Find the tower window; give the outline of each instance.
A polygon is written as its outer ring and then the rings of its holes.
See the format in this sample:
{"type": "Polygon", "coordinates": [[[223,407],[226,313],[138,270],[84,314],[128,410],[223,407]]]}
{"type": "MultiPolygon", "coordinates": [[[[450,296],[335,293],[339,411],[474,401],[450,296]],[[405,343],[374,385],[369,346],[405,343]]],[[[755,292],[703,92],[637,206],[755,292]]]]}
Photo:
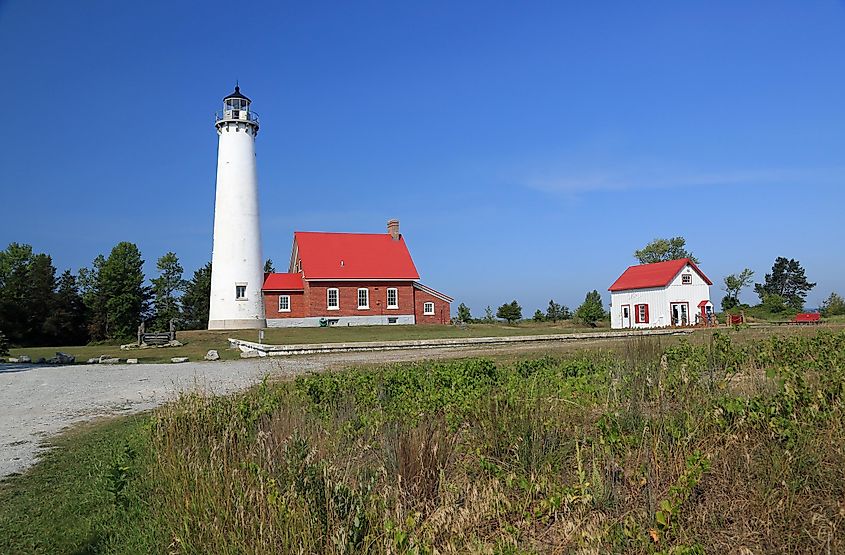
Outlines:
{"type": "Polygon", "coordinates": [[[332,310],[339,310],[339,290],[336,288],[328,288],[327,291],[327,309],[332,310]]]}
{"type": "Polygon", "coordinates": [[[398,309],[398,288],[387,288],[387,309],[398,309]]]}
{"type": "Polygon", "coordinates": [[[358,309],[369,309],[369,295],[368,289],[364,288],[358,288],[358,309]]]}
{"type": "Polygon", "coordinates": [[[247,296],[246,292],[247,286],[246,284],[236,284],[236,288],[235,295],[236,300],[247,300],[247,296]]]}
{"type": "Polygon", "coordinates": [[[279,312],[291,312],[290,303],[290,295],[279,295],[279,312]]]}

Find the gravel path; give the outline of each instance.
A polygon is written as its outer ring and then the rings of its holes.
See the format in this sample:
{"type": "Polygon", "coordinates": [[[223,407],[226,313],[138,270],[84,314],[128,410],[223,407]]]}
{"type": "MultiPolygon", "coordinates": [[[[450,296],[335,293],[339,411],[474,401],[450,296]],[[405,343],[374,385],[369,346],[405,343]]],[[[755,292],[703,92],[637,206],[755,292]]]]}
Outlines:
{"type": "Polygon", "coordinates": [[[71,425],[102,416],[132,413],[150,409],[172,399],[181,391],[197,388],[217,394],[222,394],[251,386],[267,374],[280,379],[312,371],[319,371],[357,364],[394,362],[424,359],[488,355],[501,352],[529,351],[549,348],[539,345],[515,345],[501,348],[451,348],[399,351],[344,353],[289,357],[271,357],[221,362],[196,362],[169,364],[39,366],[31,364],[0,364],[0,478],[24,470],[36,462],[44,440],[71,425]]]}

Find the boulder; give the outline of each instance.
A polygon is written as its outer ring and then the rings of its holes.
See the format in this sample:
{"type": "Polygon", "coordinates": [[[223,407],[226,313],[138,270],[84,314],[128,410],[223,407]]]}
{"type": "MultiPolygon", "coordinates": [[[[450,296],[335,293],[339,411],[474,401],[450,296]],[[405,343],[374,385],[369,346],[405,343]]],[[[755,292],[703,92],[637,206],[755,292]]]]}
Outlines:
{"type": "Polygon", "coordinates": [[[204,358],[205,360],[210,361],[215,361],[220,359],[220,357],[218,351],[213,349],[208,351],[204,358]]]}
{"type": "Polygon", "coordinates": [[[181,363],[188,362],[190,358],[186,357],[172,357],[171,360],[172,363],[181,363]]]}
{"type": "Polygon", "coordinates": [[[130,358],[126,360],[127,365],[128,364],[136,364],[138,363],[138,359],[136,358],[130,358]]]}
{"type": "Polygon", "coordinates": [[[87,360],[87,364],[95,364],[99,363],[99,358],[90,358],[87,360]]]}
{"type": "Polygon", "coordinates": [[[136,348],[138,348],[138,344],[136,343],[129,343],[131,344],[126,344],[120,345],[120,349],[123,350],[128,350],[136,348]]]}
{"type": "Polygon", "coordinates": [[[112,357],[108,355],[101,355],[99,358],[99,363],[104,364],[116,364],[120,362],[119,358],[112,357]]]}
{"type": "Polygon", "coordinates": [[[22,356],[18,357],[18,362],[24,363],[28,363],[32,362],[32,360],[30,356],[26,355],[20,355],[22,356]]]}
{"type": "Polygon", "coordinates": [[[37,364],[46,364],[47,362],[46,358],[42,357],[40,357],[34,362],[37,364]]]}
{"type": "Polygon", "coordinates": [[[172,347],[180,347],[184,344],[179,341],[174,339],[174,340],[169,341],[167,344],[167,346],[172,347]]]}
{"type": "Polygon", "coordinates": [[[248,351],[243,351],[240,353],[240,357],[243,358],[255,358],[260,357],[260,353],[256,350],[246,350],[248,351]]]}
{"type": "Polygon", "coordinates": [[[8,360],[9,363],[15,363],[19,362],[19,359],[15,357],[10,357],[8,360]]]}
{"type": "Polygon", "coordinates": [[[56,352],[56,357],[54,357],[57,361],[58,364],[72,364],[76,361],[75,357],[76,356],[61,352],[56,352]]]}

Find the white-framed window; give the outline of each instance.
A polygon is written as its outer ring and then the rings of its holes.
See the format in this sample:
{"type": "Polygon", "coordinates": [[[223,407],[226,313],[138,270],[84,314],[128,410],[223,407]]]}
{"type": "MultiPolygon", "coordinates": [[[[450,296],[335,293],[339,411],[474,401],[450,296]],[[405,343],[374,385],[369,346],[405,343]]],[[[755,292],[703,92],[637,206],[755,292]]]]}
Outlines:
{"type": "Polygon", "coordinates": [[[435,307],[434,302],[425,302],[423,306],[423,314],[426,315],[434,315],[435,313],[435,307]]]}
{"type": "Polygon", "coordinates": [[[327,288],[327,310],[339,310],[339,290],[336,288],[327,288]]]}
{"type": "Polygon", "coordinates": [[[247,300],[247,283],[237,283],[235,286],[235,300],[247,300]]]}
{"type": "Polygon", "coordinates": [[[692,284],[692,278],[691,274],[683,274],[682,277],[682,284],[687,285],[692,284]]]}
{"type": "Polygon", "coordinates": [[[291,312],[290,303],[290,295],[279,295],[279,303],[278,308],[279,312],[291,312]]]}
{"type": "Polygon", "coordinates": [[[387,288],[387,309],[398,309],[398,288],[387,288]]]}
{"type": "Polygon", "coordinates": [[[367,288],[359,288],[357,293],[358,305],[358,309],[369,309],[369,292],[367,288]]]}

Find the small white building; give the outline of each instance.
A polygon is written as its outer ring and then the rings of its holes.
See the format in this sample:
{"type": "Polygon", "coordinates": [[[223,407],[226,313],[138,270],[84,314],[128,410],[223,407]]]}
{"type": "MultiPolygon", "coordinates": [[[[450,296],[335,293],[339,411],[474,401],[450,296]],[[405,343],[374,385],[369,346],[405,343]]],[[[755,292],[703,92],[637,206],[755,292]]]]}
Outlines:
{"type": "Polygon", "coordinates": [[[714,317],[713,306],[710,300],[710,280],[689,258],[629,267],[610,287],[611,297],[611,325],[612,329],[633,328],[651,328],[695,325],[701,323],[711,323],[714,317]]]}

